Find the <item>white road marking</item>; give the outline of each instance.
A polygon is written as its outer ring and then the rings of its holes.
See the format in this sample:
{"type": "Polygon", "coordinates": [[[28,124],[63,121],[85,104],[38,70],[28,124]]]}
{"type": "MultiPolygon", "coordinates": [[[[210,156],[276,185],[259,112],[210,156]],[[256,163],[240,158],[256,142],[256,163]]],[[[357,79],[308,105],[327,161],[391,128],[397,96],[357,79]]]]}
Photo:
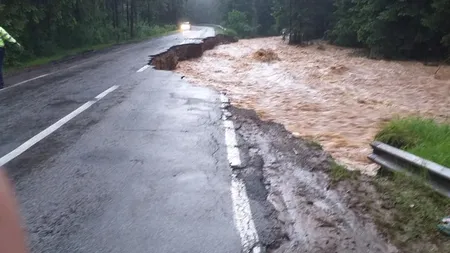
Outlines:
{"type": "Polygon", "coordinates": [[[90,62],[94,60],[92,58],[92,60],[80,63],[67,68],[62,69],[57,71],[51,72],[23,81],[12,85],[4,88],[5,89],[0,90],[0,92],[4,91],[17,86],[36,80],[52,75],[56,74],[63,71],[67,71],[68,70],[82,65],[90,62]]]}
{"type": "Polygon", "coordinates": [[[241,162],[239,149],[237,143],[234,125],[232,121],[230,120],[226,120],[224,121],[225,133],[225,139],[227,150],[227,157],[230,165],[233,169],[242,167],[242,162],[241,162]]]}
{"type": "MultiPolygon", "coordinates": [[[[231,194],[233,205],[234,220],[236,228],[238,231],[241,239],[241,243],[243,248],[243,252],[259,253],[262,252],[261,246],[259,244],[259,238],[253,219],[249,201],[244,181],[240,178],[238,172],[233,171],[231,183],[231,194]]],[[[232,169],[241,168],[242,164],[238,147],[235,130],[234,123],[226,117],[223,117],[223,122],[225,130],[225,142],[227,150],[227,155],[229,163],[232,169]]],[[[225,108],[229,106],[229,100],[223,94],[220,98],[222,103],[222,108],[225,108]]],[[[223,114],[229,114],[228,110],[223,109],[223,114]]]]}
{"type": "Polygon", "coordinates": [[[119,87],[119,85],[115,85],[113,86],[101,93],[95,97],[94,103],[98,102],[98,100],[102,99],[107,95],[115,90],[119,87]]]}
{"type": "Polygon", "coordinates": [[[231,188],[231,195],[233,204],[234,218],[235,224],[238,231],[240,235],[241,241],[243,248],[243,252],[259,252],[259,239],[253,219],[249,202],[244,181],[236,176],[238,175],[232,175],[231,188]]]}
{"type": "Polygon", "coordinates": [[[33,81],[47,76],[53,73],[49,73],[47,74],[41,75],[27,80],[20,82],[11,86],[11,87],[14,86],[15,86],[27,83],[31,81],[33,81]]]}
{"type": "Polygon", "coordinates": [[[145,65],[145,66],[141,68],[136,72],[138,73],[142,72],[149,68],[150,66],[149,65],[145,65]]]}
{"type": "Polygon", "coordinates": [[[229,104],[230,102],[228,98],[229,97],[227,97],[223,94],[221,94],[220,97],[221,102],[225,104],[229,104]]]}
{"type": "Polygon", "coordinates": [[[115,90],[120,86],[114,85],[100,94],[95,97],[95,99],[89,101],[79,107],[78,108],[55,123],[28,140],[24,143],[9,153],[4,156],[0,158],[0,166],[4,165],[23,153],[36,144],[51,134],[81,113],[96,103],[107,95],[115,90]]]}
{"type": "MultiPolygon", "coordinates": [[[[9,86],[4,88],[5,89],[0,90],[0,93],[11,88],[36,80],[52,75],[80,66],[91,62],[96,59],[90,59],[86,61],[72,66],[67,68],[62,69],[57,71],[51,72],[26,80],[23,81],[9,86]]],[[[150,41],[140,44],[127,48],[114,52],[115,54],[128,51],[142,45],[143,44],[147,44],[153,42],[153,40],[150,40],[150,41]]],[[[159,37],[158,39],[161,38],[163,37],[159,37]]],[[[172,35],[168,35],[166,36],[170,36],[172,35]]]]}

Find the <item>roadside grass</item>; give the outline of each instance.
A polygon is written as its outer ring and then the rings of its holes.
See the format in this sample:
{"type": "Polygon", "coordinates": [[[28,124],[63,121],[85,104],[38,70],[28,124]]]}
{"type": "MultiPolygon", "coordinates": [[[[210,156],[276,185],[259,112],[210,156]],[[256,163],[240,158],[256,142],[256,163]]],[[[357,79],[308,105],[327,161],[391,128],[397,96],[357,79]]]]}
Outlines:
{"type": "Polygon", "coordinates": [[[335,161],[332,161],[330,165],[331,165],[331,169],[330,174],[332,183],[337,183],[341,181],[348,180],[355,180],[360,176],[360,172],[358,171],[352,171],[343,165],[339,164],[335,161]]]}
{"type": "Polygon", "coordinates": [[[106,49],[116,45],[126,44],[139,42],[160,36],[165,35],[169,33],[177,30],[177,26],[173,25],[164,25],[166,26],[161,26],[156,29],[151,30],[151,33],[141,37],[137,38],[116,41],[108,43],[98,44],[94,45],[90,45],[72,49],[58,50],[51,56],[34,58],[24,62],[21,62],[19,65],[10,67],[5,67],[5,74],[10,75],[31,67],[35,67],[59,61],[75,56],[85,53],[106,49]]]}
{"type": "Polygon", "coordinates": [[[391,121],[376,135],[375,139],[406,151],[421,157],[432,161],[447,167],[450,167],[450,124],[438,123],[431,119],[424,119],[416,117],[408,117],[406,118],[398,118],[391,121]]]}
{"type": "Polygon", "coordinates": [[[422,178],[418,177],[411,177],[398,173],[387,176],[378,176],[373,182],[377,191],[382,197],[383,207],[385,212],[372,208],[371,211],[375,219],[377,226],[387,234],[390,239],[396,246],[409,252],[444,252],[450,248],[450,242],[449,238],[439,232],[436,227],[442,218],[450,214],[450,200],[447,198],[437,193],[424,183],[422,178]],[[419,245],[423,245],[425,248],[413,248],[419,245]],[[426,247],[433,244],[435,248],[431,247],[426,247]]]}
{"type": "Polygon", "coordinates": [[[314,140],[306,140],[311,147],[318,150],[323,150],[323,147],[318,141],[314,140]]]}
{"type": "Polygon", "coordinates": [[[450,215],[450,200],[436,192],[423,182],[423,178],[419,177],[412,177],[399,173],[395,173],[373,177],[363,175],[358,171],[350,171],[344,166],[332,161],[329,175],[332,187],[342,183],[344,191],[351,195],[352,199],[357,198],[359,203],[363,203],[357,209],[365,214],[370,214],[379,231],[383,235],[402,252],[417,253],[436,253],[447,252],[450,247],[450,238],[438,231],[437,226],[443,217],[450,215]]]}
{"type": "MultiPolygon", "coordinates": [[[[382,228],[394,244],[407,252],[444,252],[450,248],[450,241],[448,237],[439,233],[436,227],[442,218],[450,214],[450,200],[436,192],[425,183],[426,173],[419,173],[414,176],[409,176],[402,173],[395,173],[378,177],[373,180],[373,184],[381,196],[384,209],[390,209],[384,212],[374,209],[372,213],[379,228],[382,228]],[[388,219],[386,212],[391,214],[388,219]],[[417,245],[416,242],[423,242],[417,245]]],[[[431,119],[425,119],[417,117],[407,117],[405,118],[397,118],[386,124],[380,132],[376,135],[375,139],[450,168],[450,124],[438,123],[431,119]]]]}
{"type": "MultiPolygon", "coordinates": [[[[332,184],[339,184],[351,194],[352,198],[356,198],[364,204],[360,211],[371,215],[379,231],[394,245],[402,252],[419,253],[433,253],[448,252],[450,248],[450,237],[440,233],[437,227],[443,217],[450,216],[450,199],[437,193],[426,182],[426,173],[415,173],[413,177],[400,173],[382,173],[375,177],[364,176],[357,172],[349,171],[346,167],[331,161],[330,179],[332,184]]],[[[376,139],[424,158],[446,166],[450,168],[450,125],[446,123],[439,123],[433,120],[413,117],[397,118],[386,124],[382,130],[377,134],[376,139]]]]}

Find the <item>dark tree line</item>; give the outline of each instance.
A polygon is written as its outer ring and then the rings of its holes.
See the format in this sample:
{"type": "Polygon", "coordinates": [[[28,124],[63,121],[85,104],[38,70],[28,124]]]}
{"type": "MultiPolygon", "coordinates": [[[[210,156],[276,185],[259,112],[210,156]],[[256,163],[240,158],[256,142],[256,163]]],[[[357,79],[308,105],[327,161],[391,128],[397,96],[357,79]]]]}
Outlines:
{"type": "MultiPolygon", "coordinates": [[[[28,58],[51,55],[61,50],[112,42],[155,34],[168,29],[162,26],[169,24],[175,24],[182,16],[186,0],[0,0],[0,25],[22,43],[26,50],[20,57],[28,58]]],[[[14,60],[18,57],[11,48],[8,60],[14,60]]]]}
{"type": "Polygon", "coordinates": [[[243,37],[278,35],[283,28],[291,29],[290,43],[301,43],[312,39],[325,38],[338,45],[363,47],[368,48],[372,57],[435,58],[448,58],[450,44],[450,0],[0,0],[0,25],[23,44],[26,49],[22,54],[15,53],[13,47],[9,52],[8,61],[14,61],[52,55],[61,50],[108,43],[160,33],[169,29],[164,25],[173,24],[186,19],[198,23],[220,23],[230,28],[243,37]]]}
{"type": "Polygon", "coordinates": [[[427,58],[447,58],[450,46],[450,0],[221,0],[223,17],[226,25],[237,29],[237,33],[247,37],[260,35],[277,34],[284,28],[292,28],[292,35],[290,39],[292,43],[301,43],[312,39],[325,38],[338,45],[369,48],[371,57],[404,58],[422,59],[427,58]]]}

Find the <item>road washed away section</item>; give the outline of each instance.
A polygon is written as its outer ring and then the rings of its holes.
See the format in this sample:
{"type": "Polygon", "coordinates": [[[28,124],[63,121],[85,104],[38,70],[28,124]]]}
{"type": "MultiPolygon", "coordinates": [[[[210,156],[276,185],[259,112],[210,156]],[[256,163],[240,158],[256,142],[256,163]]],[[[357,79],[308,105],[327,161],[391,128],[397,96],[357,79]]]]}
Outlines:
{"type": "Polygon", "coordinates": [[[206,50],[210,50],[218,45],[223,44],[227,44],[237,42],[236,38],[229,36],[220,34],[213,37],[207,37],[207,38],[171,47],[167,51],[151,56],[149,64],[150,65],[154,66],[155,69],[160,70],[175,70],[179,62],[195,58],[201,57],[206,50]]]}
{"type": "MultiPolygon", "coordinates": [[[[231,176],[231,194],[234,224],[241,240],[242,252],[250,253],[267,252],[279,253],[302,252],[316,253],[329,252],[380,252],[392,253],[397,252],[396,248],[388,243],[379,232],[369,216],[365,214],[364,206],[357,201],[352,201],[349,190],[333,184],[327,174],[331,169],[333,163],[332,158],[315,144],[304,139],[295,137],[280,124],[260,120],[255,112],[234,108],[226,96],[221,95],[221,104],[225,143],[231,176]]],[[[176,69],[179,61],[200,57],[206,49],[210,49],[219,44],[231,42],[214,39],[207,39],[199,43],[177,46],[161,54],[152,57],[151,64],[158,69],[171,70],[176,69]]],[[[278,58],[263,49],[255,57],[264,61],[268,61],[278,58]]]]}
{"type": "Polygon", "coordinates": [[[220,46],[206,53],[200,58],[180,63],[176,71],[186,76],[188,80],[195,84],[212,87],[227,94],[235,106],[256,111],[263,120],[272,121],[283,124],[292,133],[318,142],[340,162],[353,169],[357,169],[372,175],[377,169],[367,158],[371,151],[370,144],[382,124],[397,116],[417,115],[445,119],[450,115],[450,67],[425,66],[419,62],[409,62],[374,60],[358,55],[354,49],[342,48],[325,44],[300,47],[287,45],[279,38],[259,38],[257,39],[241,40],[237,43],[220,46]]]}

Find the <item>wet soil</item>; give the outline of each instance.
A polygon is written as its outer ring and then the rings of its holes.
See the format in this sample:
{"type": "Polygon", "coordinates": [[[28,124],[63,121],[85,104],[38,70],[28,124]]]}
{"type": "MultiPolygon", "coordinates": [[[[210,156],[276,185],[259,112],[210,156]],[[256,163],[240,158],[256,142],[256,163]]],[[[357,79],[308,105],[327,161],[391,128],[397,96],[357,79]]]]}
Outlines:
{"type": "Polygon", "coordinates": [[[153,65],[155,69],[162,70],[172,70],[176,69],[179,62],[195,58],[201,57],[206,50],[210,50],[217,46],[217,45],[237,42],[237,39],[235,37],[219,34],[218,35],[211,37],[206,38],[194,43],[188,43],[174,46],[170,48],[166,51],[155,55],[151,55],[150,58],[149,65],[153,65]]]}
{"type": "Polygon", "coordinates": [[[341,163],[345,164],[351,169],[357,169],[373,175],[378,168],[366,158],[371,151],[369,144],[385,122],[399,115],[421,115],[444,120],[450,118],[450,67],[426,66],[419,62],[406,62],[375,60],[356,56],[355,50],[342,48],[324,44],[304,47],[287,46],[280,38],[259,38],[261,39],[242,40],[237,43],[217,47],[213,50],[207,52],[200,58],[180,63],[177,70],[195,84],[210,86],[227,93],[235,105],[242,108],[255,110],[262,119],[280,123],[296,135],[317,141],[341,163]],[[280,59],[272,62],[263,62],[254,58],[254,53],[262,49],[275,52],[280,59]]]}
{"type": "MultiPolygon", "coordinates": [[[[272,233],[272,237],[262,236],[264,245],[268,252],[308,252],[312,253],[345,252],[381,252],[385,253],[398,252],[377,230],[364,199],[376,199],[376,195],[366,195],[370,192],[376,193],[368,176],[362,176],[357,180],[358,187],[348,182],[334,183],[328,174],[332,169],[333,159],[318,146],[306,140],[295,137],[279,124],[261,121],[255,112],[236,108],[231,108],[235,125],[237,129],[238,141],[244,166],[240,172],[247,184],[253,185],[251,180],[257,177],[261,181],[268,192],[262,202],[268,201],[275,210],[269,216],[277,221],[271,223],[281,225],[267,231],[272,233]]],[[[249,197],[253,199],[252,187],[248,185],[249,197]]],[[[253,213],[260,208],[252,208],[253,213]]]]}

